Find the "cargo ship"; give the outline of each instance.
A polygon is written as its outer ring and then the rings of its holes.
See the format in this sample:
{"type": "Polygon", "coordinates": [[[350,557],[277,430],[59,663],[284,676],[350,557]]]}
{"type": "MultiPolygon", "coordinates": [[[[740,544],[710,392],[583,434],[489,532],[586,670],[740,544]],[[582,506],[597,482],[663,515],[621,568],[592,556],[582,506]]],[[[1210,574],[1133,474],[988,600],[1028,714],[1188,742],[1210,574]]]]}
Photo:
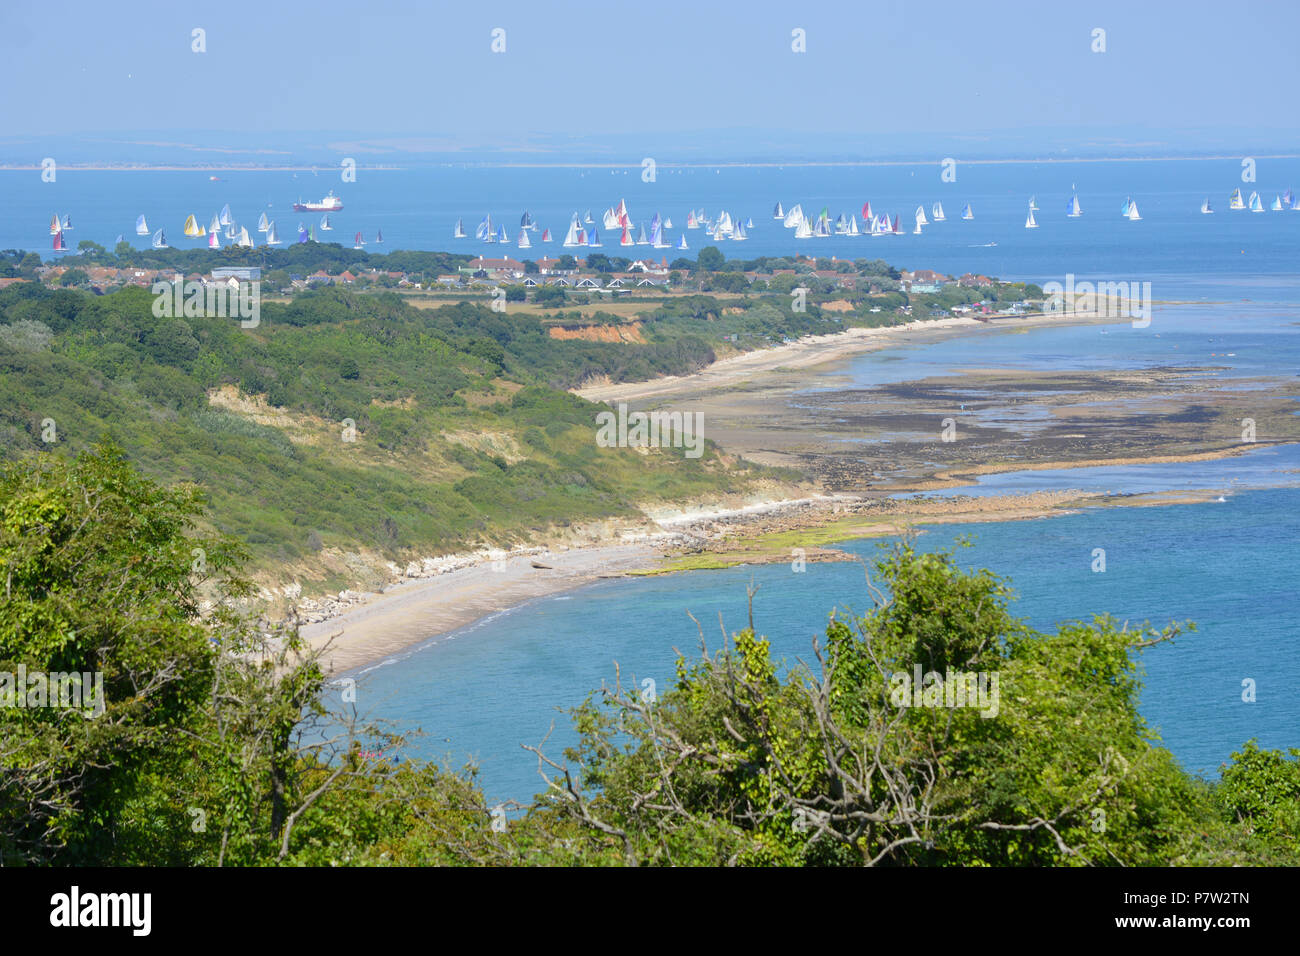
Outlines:
{"type": "Polygon", "coordinates": [[[330,191],[320,202],[296,202],[293,206],[294,212],[336,212],[343,208],[343,202],[330,191]]]}

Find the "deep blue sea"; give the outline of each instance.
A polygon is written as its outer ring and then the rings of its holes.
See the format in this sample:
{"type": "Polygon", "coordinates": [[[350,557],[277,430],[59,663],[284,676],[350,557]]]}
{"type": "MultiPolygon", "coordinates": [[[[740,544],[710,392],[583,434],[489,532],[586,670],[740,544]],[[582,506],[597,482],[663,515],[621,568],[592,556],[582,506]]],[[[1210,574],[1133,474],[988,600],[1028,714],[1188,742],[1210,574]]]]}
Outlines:
{"type": "MultiPolygon", "coordinates": [[[[286,240],[318,217],[291,213],[291,202],[337,192],[346,208],[332,217],[341,241],[383,229],[386,250],[408,248],[523,255],[515,248],[450,238],[457,217],[469,232],[488,212],[515,236],[524,209],[560,239],[572,212],[599,214],[625,197],[638,224],[658,212],[673,219],[675,241],[692,207],[754,218],[749,241],[718,244],[728,257],[808,254],[886,259],[897,266],[1045,281],[1075,277],[1151,281],[1153,299],[1195,303],[1156,310],[1149,328],[1114,325],[998,332],[864,354],[826,369],[827,388],[905,381],[967,368],[1086,369],[1198,366],[1219,377],[1280,376],[1300,382],[1300,212],[1229,212],[1226,199],[1233,188],[1258,189],[1265,202],[1300,182],[1300,160],[1260,160],[1257,183],[1242,184],[1238,160],[958,164],[956,183],[943,183],[935,166],[658,168],[656,182],[643,183],[639,170],[446,167],[389,171],[360,169],[355,183],[342,183],[337,172],[221,172],[215,184],[205,172],[60,172],[54,184],[41,183],[38,172],[0,171],[0,248],[49,249],[48,222],[55,212],[73,217],[69,245],[88,238],[110,247],[119,233],[134,244],[133,223],[141,212],[179,248],[199,246],[181,237],[181,224],[191,212],[205,222],[225,203],[250,227],[265,210],[286,240]],[[908,235],[797,240],[770,217],[775,203],[853,214],[869,199],[874,209],[901,216],[908,235]],[[915,207],[942,201],[949,220],[910,235],[915,207]],[[1121,220],[1119,208],[1128,195],[1138,201],[1143,221],[1121,220]],[[1037,196],[1039,229],[1023,229],[1029,196],[1037,196]],[[1077,187],[1084,217],[1064,217],[1072,185],[1077,187]],[[976,218],[957,219],[967,202],[976,218]],[[1216,214],[1198,212],[1208,196],[1216,214]]],[[[1130,493],[1204,487],[1224,491],[1224,502],[1142,508],[1097,508],[1054,519],[935,527],[920,539],[925,548],[945,547],[962,534],[976,542],[960,560],[1009,576],[1020,594],[1019,612],[1040,629],[1104,611],[1134,622],[1195,621],[1200,630],[1147,653],[1143,712],[1185,767],[1211,775],[1251,736],[1270,747],[1300,746],[1300,451],[1288,446],[1213,462],[988,475],[964,495],[1072,487],[1130,493]],[[1241,702],[1241,684],[1248,677],[1259,686],[1256,703],[1241,702]],[[1091,572],[1092,550],[1106,549],[1107,572],[1091,572]]],[[[607,582],[523,605],[429,642],[360,674],[359,710],[403,730],[423,729],[412,755],[478,761],[489,798],[526,800],[541,787],[534,760],[519,744],[537,744],[555,719],[552,754],[573,740],[560,706],[575,705],[622,666],[625,678],[670,683],[675,648],[693,654],[699,637],[687,611],[705,624],[710,647],[719,645],[718,612],[730,631],[744,624],[746,583],[757,582],[756,623],[785,659],[806,654],[832,608],[865,606],[859,567],[824,563],[796,576],[785,564],[607,582]]],[[[687,231],[691,254],[709,242],[701,231],[687,231]]],[[[636,253],[674,258],[683,252],[634,247],[636,253]]],[[[605,253],[630,255],[605,233],[605,253]]],[[[866,554],[876,545],[859,541],[846,546],[866,554]]],[[[559,242],[530,251],[560,253],[559,242]]],[[[798,400],[817,402],[815,387],[798,400]]]]}
{"type": "MultiPolygon", "coordinates": [[[[1293,275],[1300,250],[1300,212],[1229,212],[1227,202],[1232,189],[1258,190],[1266,206],[1289,187],[1300,188],[1300,160],[1259,160],[1255,183],[1243,183],[1237,160],[999,163],[958,163],[955,182],[942,182],[940,165],[657,168],[654,182],[642,182],[641,169],[488,167],[457,165],[399,170],[357,169],[355,182],[342,182],[340,171],[223,171],[210,183],[208,171],[58,171],[55,183],[42,183],[38,171],[0,171],[0,248],[51,249],[48,225],[53,213],[71,216],[70,246],[89,238],[111,248],[118,234],[140,246],[133,224],[141,213],[178,248],[199,248],[204,241],[182,237],[182,223],[191,212],[205,223],[228,202],[236,219],[252,228],[264,210],[287,242],[294,239],[298,222],[317,223],[321,215],[292,213],[293,201],[319,199],[331,188],[346,204],[333,218],[335,240],[349,244],[357,230],[369,241],[382,229],[387,249],[436,249],[502,255],[503,246],[451,238],[457,217],[471,234],[484,215],[507,227],[512,255],[524,210],[556,237],[549,247],[535,244],[529,255],[557,254],[571,214],[591,211],[599,226],[601,212],[625,197],[635,224],[648,223],[656,211],[674,222],[666,237],[675,244],[691,208],[754,220],[748,241],[719,243],[726,256],[740,258],[806,253],[821,256],[884,258],[900,267],[981,273],[1005,278],[1104,275],[1115,279],[1228,272],[1243,275],[1293,275]],[[812,216],[825,206],[832,216],[857,213],[868,200],[875,211],[901,216],[905,235],[883,238],[798,239],[771,218],[778,200],[786,209],[798,202],[812,216]],[[915,208],[923,204],[929,218],[934,202],[941,202],[948,219],[912,236],[915,208]],[[1137,200],[1143,219],[1134,223],[1119,217],[1125,198],[1137,200]],[[1065,218],[1072,185],[1078,189],[1083,218],[1065,218]],[[1030,196],[1037,198],[1039,229],[1023,228],[1030,196]],[[1207,197],[1217,211],[1211,216],[1198,212],[1207,197]],[[959,220],[964,204],[971,203],[974,220],[959,220]]],[[[679,256],[675,250],[619,249],[618,237],[601,230],[604,253],[679,256]]],[[[691,254],[710,242],[701,230],[685,230],[691,254]]]]}

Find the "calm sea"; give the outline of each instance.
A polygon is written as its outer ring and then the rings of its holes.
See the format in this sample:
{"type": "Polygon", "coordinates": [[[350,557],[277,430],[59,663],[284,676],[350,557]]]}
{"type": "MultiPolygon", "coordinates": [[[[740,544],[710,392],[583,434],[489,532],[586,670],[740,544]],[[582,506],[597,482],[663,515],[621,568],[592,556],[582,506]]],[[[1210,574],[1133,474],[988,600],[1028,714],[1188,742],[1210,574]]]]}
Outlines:
{"type": "MultiPolygon", "coordinates": [[[[360,168],[353,183],[342,182],[339,170],[219,172],[222,182],[209,182],[207,171],[59,171],[55,183],[42,183],[38,171],[0,171],[0,248],[51,249],[48,227],[52,214],[71,215],[70,246],[88,238],[111,248],[118,235],[139,246],[148,242],[133,235],[137,215],[144,214],[152,228],[164,227],[172,246],[198,249],[204,242],[182,237],[183,220],[192,213],[205,223],[226,204],[251,233],[260,212],[275,220],[282,239],[293,242],[298,223],[318,223],[320,215],[292,213],[293,201],[319,199],[331,188],[345,203],[329,236],[348,245],[359,230],[370,243],[382,229],[386,249],[462,250],[470,254],[521,255],[515,244],[524,210],[556,237],[550,246],[535,245],[529,254],[557,253],[571,214],[591,211],[599,226],[602,211],[625,197],[635,223],[648,223],[656,211],[673,221],[667,235],[675,246],[692,208],[714,215],[723,209],[754,224],[747,241],[718,244],[728,257],[795,255],[884,258],[900,267],[979,273],[1011,278],[1098,274],[1118,279],[1231,272],[1243,275],[1292,275],[1300,248],[1300,212],[1228,212],[1227,199],[1233,188],[1259,191],[1266,205],[1291,186],[1300,187],[1300,160],[1259,160],[1257,183],[1241,183],[1241,165],[1236,160],[958,164],[955,182],[942,182],[940,166],[658,168],[654,182],[643,182],[640,169],[521,168],[454,166],[385,171],[360,168]],[[863,204],[901,218],[906,235],[877,239],[836,237],[798,241],[771,216],[778,200],[786,209],[798,202],[810,216],[827,206],[831,216],[861,212],[863,204]],[[470,233],[487,214],[509,231],[509,246],[451,239],[457,217],[470,233]],[[948,219],[912,236],[915,209],[923,205],[929,218],[934,202],[941,202],[948,219]],[[1137,200],[1143,219],[1134,223],[1119,217],[1125,198],[1137,200]],[[1072,186],[1077,187],[1084,215],[1077,220],[1065,217],[1072,186]],[[1030,196],[1037,198],[1039,229],[1024,229],[1030,196]],[[1205,198],[1211,198],[1215,215],[1198,212],[1205,198]],[[958,218],[968,202],[975,219],[958,218]]],[[[627,250],[601,229],[606,254],[676,258],[679,252],[640,246],[627,250]]],[[[710,242],[701,230],[685,230],[692,253],[710,242]]]]}

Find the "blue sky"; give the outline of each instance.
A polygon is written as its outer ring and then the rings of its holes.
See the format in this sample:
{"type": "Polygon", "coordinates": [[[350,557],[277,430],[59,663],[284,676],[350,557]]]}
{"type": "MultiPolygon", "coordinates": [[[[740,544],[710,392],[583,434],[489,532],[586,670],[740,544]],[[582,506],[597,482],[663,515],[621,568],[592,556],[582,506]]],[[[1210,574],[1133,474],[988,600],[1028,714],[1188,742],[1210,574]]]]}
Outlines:
{"type": "Polygon", "coordinates": [[[471,3],[328,0],[305,2],[73,2],[55,4],[4,3],[0,8],[0,82],[8,92],[0,106],[0,134],[10,137],[149,131],[232,130],[246,143],[291,138],[295,131],[345,132],[433,149],[438,143],[508,145],[536,139],[575,140],[669,132],[700,146],[713,130],[745,130],[816,149],[812,134],[996,139],[1000,130],[1026,137],[1050,128],[1056,141],[1135,139],[1195,148],[1207,129],[1236,135],[1268,130],[1268,145],[1296,145],[1300,3],[1284,0],[1233,2],[879,2],[583,2],[471,3]],[[191,29],[206,30],[206,53],[191,52],[191,29]],[[807,53],[791,52],[792,29],[806,30],[807,53]],[[1106,29],[1106,53],[1091,52],[1093,28],[1106,29]],[[491,52],[491,30],[505,29],[505,53],[491,52]]]}

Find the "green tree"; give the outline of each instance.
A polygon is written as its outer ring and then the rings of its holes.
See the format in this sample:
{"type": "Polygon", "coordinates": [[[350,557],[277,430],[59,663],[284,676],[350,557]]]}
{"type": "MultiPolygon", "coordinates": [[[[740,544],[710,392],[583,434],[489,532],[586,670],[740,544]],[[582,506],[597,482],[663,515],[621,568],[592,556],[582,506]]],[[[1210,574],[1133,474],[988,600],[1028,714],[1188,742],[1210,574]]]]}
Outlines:
{"type": "Polygon", "coordinates": [[[721,271],[725,264],[725,256],[716,246],[706,246],[698,253],[696,265],[699,270],[709,272],[721,271]]]}

